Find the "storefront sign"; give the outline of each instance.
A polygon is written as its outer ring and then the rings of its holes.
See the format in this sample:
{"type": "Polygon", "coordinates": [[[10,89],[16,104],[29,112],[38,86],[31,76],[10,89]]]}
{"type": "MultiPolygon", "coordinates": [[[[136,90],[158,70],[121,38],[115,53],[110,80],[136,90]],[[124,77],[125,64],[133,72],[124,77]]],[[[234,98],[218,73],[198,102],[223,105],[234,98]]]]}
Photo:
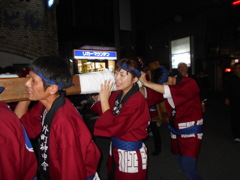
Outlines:
{"type": "Polygon", "coordinates": [[[106,60],[116,60],[117,58],[117,52],[115,51],[104,51],[88,50],[74,50],[74,58],[77,59],[84,59],[89,60],[93,59],[106,60]]]}

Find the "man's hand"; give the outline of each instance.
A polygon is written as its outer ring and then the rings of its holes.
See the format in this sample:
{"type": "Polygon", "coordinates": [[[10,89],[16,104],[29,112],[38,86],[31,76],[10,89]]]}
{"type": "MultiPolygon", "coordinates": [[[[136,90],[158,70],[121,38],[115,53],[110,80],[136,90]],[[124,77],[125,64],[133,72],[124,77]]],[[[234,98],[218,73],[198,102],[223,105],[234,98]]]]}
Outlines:
{"type": "Polygon", "coordinates": [[[143,85],[144,85],[148,82],[146,78],[146,72],[145,74],[142,70],[141,73],[141,77],[139,79],[142,84],[143,85]]]}

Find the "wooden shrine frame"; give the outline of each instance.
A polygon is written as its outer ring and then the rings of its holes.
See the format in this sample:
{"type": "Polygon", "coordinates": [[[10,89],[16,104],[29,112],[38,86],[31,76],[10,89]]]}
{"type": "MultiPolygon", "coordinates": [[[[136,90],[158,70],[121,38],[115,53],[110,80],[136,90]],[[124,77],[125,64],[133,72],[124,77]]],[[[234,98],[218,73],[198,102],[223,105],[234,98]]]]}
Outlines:
{"type": "MultiPolygon", "coordinates": [[[[7,102],[7,103],[12,102],[16,102],[29,99],[28,98],[27,91],[26,92],[25,82],[26,82],[28,78],[26,77],[23,77],[19,78],[0,78],[0,85],[1,87],[5,87],[5,89],[0,95],[0,101],[7,102]]],[[[66,95],[73,95],[80,94],[81,92],[79,76],[77,75],[73,76],[72,75],[72,80],[74,84],[74,85],[66,89],[66,95]]]]}

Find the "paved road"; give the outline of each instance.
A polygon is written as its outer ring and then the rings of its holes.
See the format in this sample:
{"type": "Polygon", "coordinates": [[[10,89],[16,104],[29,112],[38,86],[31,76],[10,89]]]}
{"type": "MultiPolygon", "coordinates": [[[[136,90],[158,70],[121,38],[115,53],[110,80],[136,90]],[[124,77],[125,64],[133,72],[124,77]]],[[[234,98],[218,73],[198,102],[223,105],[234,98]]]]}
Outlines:
{"type": "MultiPolygon", "coordinates": [[[[204,180],[240,180],[240,144],[234,144],[232,140],[230,128],[229,115],[229,108],[223,104],[223,98],[220,96],[215,96],[210,99],[207,105],[207,110],[204,115],[204,136],[198,162],[197,161],[197,165],[198,169],[204,180]]],[[[160,127],[162,139],[162,153],[158,156],[153,156],[149,155],[148,180],[186,180],[186,179],[179,166],[173,156],[170,152],[169,132],[165,124],[160,127]]],[[[103,157],[100,165],[99,174],[102,180],[107,180],[106,173],[107,171],[105,165],[108,152],[109,145],[109,141],[107,138],[103,138],[97,137],[96,142],[100,149],[103,157]]],[[[150,154],[153,150],[153,140],[151,136],[145,142],[150,154]]]]}

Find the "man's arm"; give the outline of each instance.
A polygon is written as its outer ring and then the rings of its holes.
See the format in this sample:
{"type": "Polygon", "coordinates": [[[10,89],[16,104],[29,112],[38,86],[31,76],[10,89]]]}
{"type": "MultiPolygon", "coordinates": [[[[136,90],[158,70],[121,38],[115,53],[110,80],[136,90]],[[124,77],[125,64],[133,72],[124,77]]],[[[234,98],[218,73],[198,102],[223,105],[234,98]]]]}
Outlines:
{"type": "Polygon", "coordinates": [[[159,84],[151,82],[146,80],[146,74],[142,72],[141,71],[142,75],[140,78],[140,80],[143,85],[156,91],[163,94],[165,93],[164,86],[164,85],[159,84]]]}
{"type": "Polygon", "coordinates": [[[14,110],[15,114],[20,118],[28,111],[28,108],[31,102],[32,101],[19,101],[14,110]]]}

